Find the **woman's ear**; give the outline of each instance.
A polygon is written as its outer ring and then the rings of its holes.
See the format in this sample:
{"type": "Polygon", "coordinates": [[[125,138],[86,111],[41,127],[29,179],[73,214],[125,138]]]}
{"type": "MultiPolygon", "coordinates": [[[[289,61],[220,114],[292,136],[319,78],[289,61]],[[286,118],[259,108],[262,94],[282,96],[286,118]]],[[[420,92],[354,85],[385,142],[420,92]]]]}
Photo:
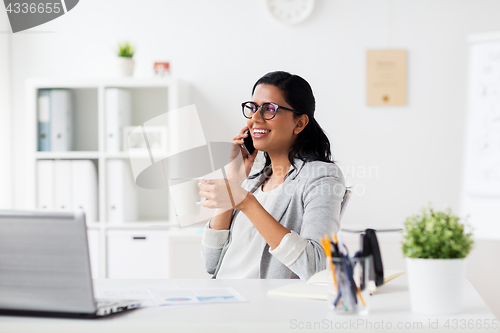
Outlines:
{"type": "Polygon", "coordinates": [[[296,119],[296,125],[293,132],[295,133],[293,134],[299,134],[305,127],[308,124],[309,120],[308,116],[306,114],[302,114],[301,116],[296,119]]]}

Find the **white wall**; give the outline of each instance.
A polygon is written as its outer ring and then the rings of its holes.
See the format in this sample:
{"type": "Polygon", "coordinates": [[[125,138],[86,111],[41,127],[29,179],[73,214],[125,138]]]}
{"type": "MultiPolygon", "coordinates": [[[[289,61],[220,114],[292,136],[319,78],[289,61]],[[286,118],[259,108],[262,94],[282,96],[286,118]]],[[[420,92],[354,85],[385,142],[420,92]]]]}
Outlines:
{"type": "Polygon", "coordinates": [[[353,170],[359,177],[348,177],[358,194],[353,197],[345,216],[345,223],[366,223],[374,225],[401,223],[405,217],[431,201],[439,209],[447,205],[458,211],[466,94],[467,34],[500,29],[500,3],[495,0],[466,1],[446,0],[378,0],[350,1],[318,0],[311,19],[297,26],[285,26],[273,20],[265,10],[263,1],[161,1],[87,0],[63,17],[34,29],[40,33],[14,34],[13,39],[13,89],[14,97],[16,206],[22,207],[25,193],[32,190],[23,183],[26,146],[23,134],[26,118],[23,102],[24,80],[29,77],[63,76],[72,77],[103,76],[113,61],[113,49],[119,40],[130,39],[137,44],[137,76],[151,75],[152,61],[171,60],[172,74],[192,82],[195,100],[209,140],[228,140],[245,124],[238,105],[249,97],[252,85],[264,73],[274,70],[286,70],[304,76],[312,85],[317,101],[317,118],[330,137],[335,158],[346,170],[353,170]],[[408,105],[403,107],[367,107],[365,101],[365,51],[370,48],[388,48],[407,48],[409,56],[408,105]],[[372,177],[364,177],[360,172],[372,166],[372,177]]]}
{"type": "Polygon", "coordinates": [[[0,11],[0,158],[0,209],[12,208],[13,204],[12,179],[12,167],[13,165],[11,131],[12,121],[10,103],[10,82],[11,78],[10,67],[10,39],[11,41],[10,27],[7,15],[5,11],[0,11]]]}

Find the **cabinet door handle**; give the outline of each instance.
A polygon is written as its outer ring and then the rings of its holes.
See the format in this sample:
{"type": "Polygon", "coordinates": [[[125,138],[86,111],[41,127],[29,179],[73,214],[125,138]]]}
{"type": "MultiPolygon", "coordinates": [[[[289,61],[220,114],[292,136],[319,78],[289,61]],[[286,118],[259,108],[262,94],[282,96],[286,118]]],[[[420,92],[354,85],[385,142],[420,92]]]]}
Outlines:
{"type": "Polygon", "coordinates": [[[146,237],[144,236],[133,236],[133,239],[136,240],[146,240],[146,237]]]}

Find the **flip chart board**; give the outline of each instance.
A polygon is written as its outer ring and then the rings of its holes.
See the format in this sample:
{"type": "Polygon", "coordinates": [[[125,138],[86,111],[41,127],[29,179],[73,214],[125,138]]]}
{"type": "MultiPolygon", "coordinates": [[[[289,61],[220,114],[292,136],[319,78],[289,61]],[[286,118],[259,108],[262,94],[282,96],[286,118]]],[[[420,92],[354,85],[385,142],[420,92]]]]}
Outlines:
{"type": "Polygon", "coordinates": [[[462,196],[462,215],[469,215],[476,236],[482,238],[500,238],[500,32],[472,35],[469,39],[469,64],[468,101],[466,123],[462,196]]]}

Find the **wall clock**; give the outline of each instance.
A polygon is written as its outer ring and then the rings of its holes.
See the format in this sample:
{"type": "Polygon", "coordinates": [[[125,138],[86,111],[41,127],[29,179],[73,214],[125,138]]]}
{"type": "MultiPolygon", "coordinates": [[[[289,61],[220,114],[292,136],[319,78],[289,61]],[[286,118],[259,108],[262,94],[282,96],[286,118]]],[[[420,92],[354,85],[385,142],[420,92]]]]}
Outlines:
{"type": "Polygon", "coordinates": [[[266,0],[267,8],[273,17],[280,21],[287,24],[296,24],[301,22],[307,19],[310,15],[314,7],[315,0],[266,0]]]}

